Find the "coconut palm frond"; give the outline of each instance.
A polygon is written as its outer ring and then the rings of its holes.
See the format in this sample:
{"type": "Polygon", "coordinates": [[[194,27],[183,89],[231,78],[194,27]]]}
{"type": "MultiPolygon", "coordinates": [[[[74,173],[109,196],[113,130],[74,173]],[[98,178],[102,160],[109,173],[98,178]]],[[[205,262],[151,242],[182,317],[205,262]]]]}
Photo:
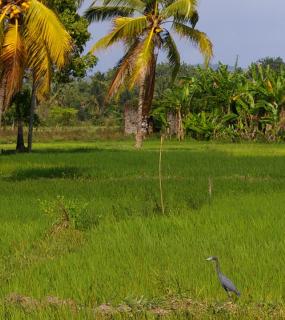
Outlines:
{"type": "Polygon", "coordinates": [[[22,37],[19,31],[18,19],[16,19],[14,24],[9,24],[7,32],[5,34],[3,41],[3,46],[0,58],[2,65],[1,76],[1,83],[5,83],[5,94],[4,109],[8,106],[14,94],[21,89],[25,62],[25,49],[22,37]],[[6,81],[2,81],[4,79],[6,81]]]}
{"type": "Polygon", "coordinates": [[[198,46],[198,47],[200,51],[203,55],[205,59],[205,63],[208,64],[213,55],[213,46],[211,42],[205,33],[198,30],[190,27],[181,23],[176,22],[172,24],[174,29],[181,37],[185,37],[189,39],[194,45],[198,46]]]}
{"type": "Polygon", "coordinates": [[[77,7],[80,8],[84,1],[85,0],[76,0],[77,7]]]}
{"type": "Polygon", "coordinates": [[[97,51],[108,48],[110,46],[116,42],[116,40],[118,41],[122,39],[118,39],[114,40],[115,36],[115,34],[114,32],[110,32],[110,33],[103,37],[94,44],[90,50],[90,52],[94,54],[97,51]]]}
{"type": "Polygon", "coordinates": [[[120,88],[126,80],[131,74],[133,70],[134,66],[134,62],[136,61],[138,54],[139,53],[141,44],[138,40],[136,40],[129,49],[122,59],[121,59],[117,65],[117,70],[110,86],[108,93],[108,99],[110,99],[115,96],[119,94],[119,90],[120,88]]]}
{"type": "MultiPolygon", "coordinates": [[[[0,48],[2,48],[3,43],[4,39],[5,31],[5,26],[3,20],[0,24],[0,48]]],[[[0,63],[1,65],[1,60],[0,63]]],[[[0,50],[1,52],[1,49],[0,50]]]]}
{"type": "Polygon", "coordinates": [[[193,27],[191,28],[195,28],[199,20],[199,15],[197,11],[195,9],[194,11],[189,18],[182,15],[176,15],[174,18],[174,22],[176,22],[185,24],[189,24],[193,27]]]}
{"type": "Polygon", "coordinates": [[[163,48],[167,53],[168,60],[173,69],[172,74],[172,80],[174,80],[175,79],[180,68],[180,63],[181,65],[180,59],[180,55],[175,42],[173,38],[171,36],[169,32],[167,32],[165,36],[164,36],[162,40],[163,48]]]}
{"type": "Polygon", "coordinates": [[[140,0],[104,0],[103,3],[104,6],[109,6],[107,5],[114,6],[126,6],[134,9],[134,10],[139,12],[142,13],[145,7],[145,5],[144,1],[140,0]]]}
{"type": "Polygon", "coordinates": [[[105,49],[115,43],[124,39],[136,37],[144,31],[147,25],[147,20],[145,16],[133,18],[129,17],[122,17],[114,19],[114,26],[112,31],[106,36],[102,38],[91,48],[91,52],[95,53],[94,52],[101,49],[105,49]]]}
{"type": "Polygon", "coordinates": [[[190,22],[193,28],[195,28],[199,20],[199,15],[197,10],[195,10],[190,18],[190,22]]]}
{"type": "Polygon", "coordinates": [[[166,18],[171,17],[177,17],[190,18],[196,11],[197,0],[176,0],[166,7],[161,11],[161,15],[166,18]]]}
{"type": "Polygon", "coordinates": [[[135,62],[134,69],[131,76],[129,84],[130,88],[131,88],[137,83],[141,81],[148,75],[150,70],[151,66],[150,62],[152,61],[154,53],[155,43],[155,31],[154,33],[155,28],[152,28],[149,32],[145,38],[145,40],[141,42],[141,47],[139,53],[135,62]]]}
{"type": "Polygon", "coordinates": [[[39,43],[35,45],[37,52],[37,61],[33,57],[33,50],[34,50],[33,46],[30,46],[28,52],[27,56],[32,58],[27,60],[27,65],[33,72],[33,80],[36,88],[38,100],[42,100],[46,97],[50,90],[52,74],[52,62],[50,58],[48,49],[45,43],[39,43]]]}
{"type": "Polygon", "coordinates": [[[103,21],[111,19],[115,17],[124,17],[132,15],[134,13],[134,9],[132,8],[127,7],[111,6],[113,7],[92,6],[85,11],[84,15],[86,19],[90,22],[103,21]]]}
{"type": "MultiPolygon", "coordinates": [[[[51,60],[50,60],[48,55],[46,55],[44,60],[43,63],[45,66],[45,72],[41,78],[41,79],[38,84],[37,89],[37,97],[39,101],[44,100],[46,97],[47,99],[48,93],[49,93],[51,88],[52,72],[52,65],[51,60]]],[[[35,73],[35,78],[36,80],[37,76],[35,73]]]]}
{"type": "Polygon", "coordinates": [[[52,61],[56,66],[60,68],[64,66],[67,61],[68,54],[72,49],[71,38],[53,11],[48,8],[43,4],[36,0],[31,0],[31,6],[26,15],[24,24],[25,28],[25,37],[29,37],[33,41],[36,43],[43,41],[47,47],[49,52],[50,57],[52,61]]]}
{"type": "Polygon", "coordinates": [[[147,18],[144,16],[134,17],[136,18],[128,17],[121,17],[114,19],[114,22],[115,30],[119,30],[118,31],[122,36],[126,38],[130,38],[135,37],[143,32],[147,27],[147,18]]]}
{"type": "Polygon", "coordinates": [[[5,8],[5,10],[3,10],[3,11],[0,15],[0,23],[2,23],[3,22],[8,11],[10,10],[11,6],[12,5],[7,4],[5,8]]]}

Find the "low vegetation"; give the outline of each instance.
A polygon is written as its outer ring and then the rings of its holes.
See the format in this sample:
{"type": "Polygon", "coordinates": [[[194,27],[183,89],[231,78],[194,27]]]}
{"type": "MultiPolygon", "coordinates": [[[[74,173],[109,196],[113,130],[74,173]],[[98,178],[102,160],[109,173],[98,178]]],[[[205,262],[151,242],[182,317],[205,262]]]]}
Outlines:
{"type": "MultiPolygon", "coordinates": [[[[0,182],[1,240],[0,275],[1,317],[8,319],[60,319],[67,318],[82,319],[103,318],[125,319],[130,317],[152,319],[162,315],[165,319],[211,318],[242,319],[247,318],[278,319],[284,317],[284,235],[285,225],[283,215],[285,185],[283,174],[285,149],[283,145],[241,144],[181,143],[165,141],[162,159],[162,167],[165,215],[161,212],[158,173],[159,141],[148,141],[142,151],[133,151],[133,141],[80,142],[76,143],[65,142],[37,144],[34,154],[4,154],[0,156],[0,182]],[[204,260],[210,255],[219,255],[223,271],[235,282],[241,292],[241,299],[229,302],[218,282],[212,266],[204,260]]],[[[3,145],[6,150],[10,145],[3,145]]]]}

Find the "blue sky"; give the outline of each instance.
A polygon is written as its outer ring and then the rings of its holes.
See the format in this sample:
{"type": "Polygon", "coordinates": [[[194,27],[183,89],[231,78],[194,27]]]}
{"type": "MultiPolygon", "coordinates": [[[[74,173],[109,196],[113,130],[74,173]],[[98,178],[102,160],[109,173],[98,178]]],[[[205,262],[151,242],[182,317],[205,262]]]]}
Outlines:
{"type": "MultiPolygon", "coordinates": [[[[232,65],[234,64],[237,55],[239,55],[239,65],[245,67],[252,62],[264,57],[269,56],[275,57],[280,55],[285,61],[285,0],[199,0],[199,8],[200,20],[197,26],[198,29],[207,33],[214,45],[214,56],[213,63],[220,61],[232,65]]],[[[96,70],[104,71],[115,66],[123,52],[120,45],[116,45],[109,49],[98,54],[99,60],[96,70]]],[[[178,46],[180,50],[183,61],[194,64],[201,63],[202,58],[199,52],[189,43],[176,38],[178,46]]],[[[109,31],[111,26],[109,23],[100,24],[96,23],[89,28],[92,35],[92,41],[87,44],[87,50],[97,40],[109,31]]],[[[87,7],[92,1],[85,1],[83,9],[87,7]]],[[[160,60],[165,59],[162,55],[160,60]]]]}

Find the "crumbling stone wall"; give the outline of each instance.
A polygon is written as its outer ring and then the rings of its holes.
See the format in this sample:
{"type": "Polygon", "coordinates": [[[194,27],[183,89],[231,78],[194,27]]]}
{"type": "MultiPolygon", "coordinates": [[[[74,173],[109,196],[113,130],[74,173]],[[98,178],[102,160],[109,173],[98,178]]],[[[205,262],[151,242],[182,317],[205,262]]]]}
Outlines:
{"type": "Polygon", "coordinates": [[[127,135],[135,134],[137,131],[137,109],[132,106],[128,106],[128,104],[125,108],[124,115],[124,123],[125,121],[124,128],[124,133],[127,135]]]}
{"type": "Polygon", "coordinates": [[[177,119],[176,115],[174,113],[170,112],[167,115],[167,119],[168,125],[167,134],[170,136],[177,135],[178,130],[177,119]]]}
{"type": "MultiPolygon", "coordinates": [[[[137,130],[137,111],[136,107],[131,106],[127,105],[126,107],[125,105],[124,118],[124,131],[125,135],[129,135],[136,134],[137,130]]],[[[168,113],[167,118],[169,126],[167,132],[169,136],[172,136],[177,134],[177,119],[174,113],[168,113]]],[[[142,128],[143,126],[143,131],[145,131],[145,135],[151,134],[154,131],[152,118],[147,120],[149,121],[143,121],[142,128]]]]}

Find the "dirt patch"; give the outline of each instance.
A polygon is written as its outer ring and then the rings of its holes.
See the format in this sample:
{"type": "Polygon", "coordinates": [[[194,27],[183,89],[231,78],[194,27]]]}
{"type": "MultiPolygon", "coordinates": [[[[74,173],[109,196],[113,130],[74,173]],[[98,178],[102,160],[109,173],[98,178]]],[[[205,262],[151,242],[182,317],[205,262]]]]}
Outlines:
{"type": "Polygon", "coordinates": [[[189,298],[175,298],[162,300],[158,303],[153,303],[149,302],[144,304],[140,302],[131,305],[123,304],[116,306],[109,304],[103,304],[92,308],[78,304],[74,299],[63,299],[52,296],[48,296],[41,299],[36,299],[28,296],[24,296],[16,293],[13,293],[5,298],[5,303],[11,306],[17,306],[28,312],[40,310],[51,307],[54,308],[66,308],[75,313],[81,310],[86,310],[90,311],[94,314],[94,318],[107,319],[116,315],[124,315],[128,318],[132,318],[136,315],[136,319],[142,316],[143,320],[147,314],[157,317],[167,319],[170,317],[185,316],[187,319],[194,316],[195,319],[229,318],[234,319],[285,319],[285,306],[281,304],[259,303],[239,304],[238,302],[230,301],[221,303],[201,302],[193,300],[189,298]]]}

